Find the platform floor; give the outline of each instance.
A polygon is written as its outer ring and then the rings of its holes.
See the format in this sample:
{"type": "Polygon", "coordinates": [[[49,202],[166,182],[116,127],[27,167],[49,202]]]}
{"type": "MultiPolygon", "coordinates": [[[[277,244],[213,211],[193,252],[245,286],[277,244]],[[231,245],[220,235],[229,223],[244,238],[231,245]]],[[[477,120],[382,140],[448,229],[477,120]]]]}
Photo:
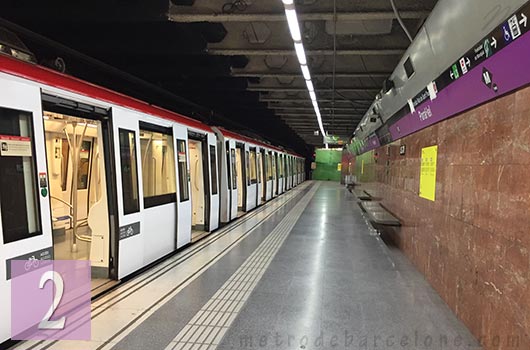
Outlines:
{"type": "Polygon", "coordinates": [[[354,198],[344,187],[334,183],[306,182],[211,235],[159,265],[94,301],[92,308],[92,341],[25,342],[15,349],[113,349],[117,350],[146,349],[481,349],[477,342],[415,268],[398,250],[388,247],[370,231],[354,198]]]}

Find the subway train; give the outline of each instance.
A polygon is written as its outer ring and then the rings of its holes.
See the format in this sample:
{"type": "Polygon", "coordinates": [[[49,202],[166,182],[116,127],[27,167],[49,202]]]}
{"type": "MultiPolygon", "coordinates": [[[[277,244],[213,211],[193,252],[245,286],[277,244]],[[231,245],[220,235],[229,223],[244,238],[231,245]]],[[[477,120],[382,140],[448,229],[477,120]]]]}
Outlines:
{"type": "MultiPolygon", "coordinates": [[[[299,155],[219,127],[212,127],[197,121],[43,67],[0,55],[0,273],[0,293],[2,305],[10,305],[10,260],[91,260],[93,288],[98,288],[111,281],[119,280],[196,241],[225,224],[294,187],[304,181],[304,159],[299,155]]],[[[3,322],[0,328],[0,344],[9,338],[10,307],[4,309],[3,322]]]]}

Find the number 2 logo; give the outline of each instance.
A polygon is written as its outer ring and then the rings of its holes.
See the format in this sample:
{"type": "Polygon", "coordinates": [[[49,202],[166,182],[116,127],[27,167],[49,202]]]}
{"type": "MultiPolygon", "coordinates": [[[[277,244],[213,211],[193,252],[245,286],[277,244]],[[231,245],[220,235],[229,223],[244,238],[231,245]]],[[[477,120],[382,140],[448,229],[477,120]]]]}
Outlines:
{"type": "Polygon", "coordinates": [[[38,328],[42,330],[60,330],[64,329],[66,320],[64,316],[57,320],[50,320],[53,314],[59,305],[63,296],[64,290],[64,282],[62,276],[58,272],[54,271],[46,271],[41,277],[39,284],[39,288],[43,289],[48,281],[51,281],[55,286],[55,291],[52,304],[43,318],[39,323],[38,328]]]}
{"type": "Polygon", "coordinates": [[[16,260],[12,261],[11,300],[11,338],[15,340],[91,340],[91,266],[90,261],[78,260],[54,260],[46,262],[40,261],[38,268],[32,258],[29,265],[27,260],[16,260]]]}

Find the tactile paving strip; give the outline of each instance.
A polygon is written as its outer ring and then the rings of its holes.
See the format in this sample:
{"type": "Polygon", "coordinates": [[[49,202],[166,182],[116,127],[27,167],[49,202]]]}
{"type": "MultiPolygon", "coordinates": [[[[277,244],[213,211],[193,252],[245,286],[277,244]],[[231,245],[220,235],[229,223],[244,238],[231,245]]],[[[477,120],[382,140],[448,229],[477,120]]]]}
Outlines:
{"type": "Polygon", "coordinates": [[[316,184],[284,218],[269,235],[236,271],[189,322],[166,348],[166,350],[209,350],[216,349],[218,345],[256,286],[276,254],[300,217],[320,185],[316,184]]]}

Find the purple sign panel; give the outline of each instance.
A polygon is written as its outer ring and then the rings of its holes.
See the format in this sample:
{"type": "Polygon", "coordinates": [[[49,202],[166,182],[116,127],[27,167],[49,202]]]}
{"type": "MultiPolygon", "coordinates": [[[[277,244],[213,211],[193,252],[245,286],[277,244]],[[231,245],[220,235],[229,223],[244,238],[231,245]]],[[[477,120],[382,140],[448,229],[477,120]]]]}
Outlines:
{"type": "Polygon", "coordinates": [[[11,265],[11,337],[15,340],[90,340],[91,334],[91,283],[91,274],[90,261],[72,260],[50,261],[44,262],[37,260],[12,260],[11,265]]]}
{"type": "Polygon", "coordinates": [[[367,140],[365,144],[361,150],[361,154],[369,151],[379,147],[381,146],[379,138],[374,134],[375,135],[371,135],[367,140]]]}
{"type": "Polygon", "coordinates": [[[475,67],[446,88],[439,92],[436,99],[425,102],[417,107],[416,111],[405,116],[389,128],[394,141],[483,103],[522,87],[530,82],[530,33],[527,33],[496,54],[475,67]]]}

